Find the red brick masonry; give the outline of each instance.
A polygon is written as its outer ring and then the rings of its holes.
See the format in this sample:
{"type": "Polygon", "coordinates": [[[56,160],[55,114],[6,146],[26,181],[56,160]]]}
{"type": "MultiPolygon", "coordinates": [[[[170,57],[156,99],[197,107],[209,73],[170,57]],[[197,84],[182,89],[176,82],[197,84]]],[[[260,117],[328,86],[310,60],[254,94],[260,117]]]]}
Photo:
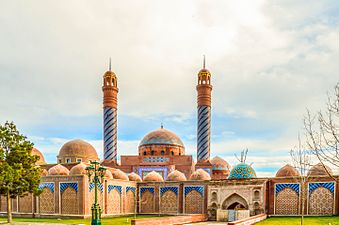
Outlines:
{"type": "Polygon", "coordinates": [[[231,222],[228,222],[228,225],[250,225],[258,222],[263,220],[267,218],[267,214],[261,214],[247,218],[231,222]]]}
{"type": "Polygon", "coordinates": [[[153,218],[138,219],[134,219],[131,221],[131,225],[159,225],[178,224],[182,224],[196,222],[206,221],[208,220],[208,216],[205,214],[196,214],[196,215],[176,216],[165,217],[153,218]]]}

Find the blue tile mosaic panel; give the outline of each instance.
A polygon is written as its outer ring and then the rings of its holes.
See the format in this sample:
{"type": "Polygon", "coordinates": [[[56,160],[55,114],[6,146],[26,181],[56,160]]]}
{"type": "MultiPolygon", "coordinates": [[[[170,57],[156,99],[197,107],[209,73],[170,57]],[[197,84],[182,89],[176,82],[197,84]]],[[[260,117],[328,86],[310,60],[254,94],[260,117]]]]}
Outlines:
{"type": "MultiPolygon", "coordinates": [[[[89,186],[89,192],[93,191],[91,190],[94,189],[94,185],[95,187],[94,183],[90,183],[89,186]]],[[[102,193],[103,191],[103,185],[102,184],[98,184],[98,188],[102,193]]]]}
{"type": "Polygon", "coordinates": [[[73,188],[77,193],[78,191],[78,183],[74,183],[76,182],[72,183],[60,183],[60,193],[62,193],[65,189],[69,187],[73,188]]]}
{"type": "Polygon", "coordinates": [[[286,188],[289,188],[293,190],[299,195],[300,189],[300,185],[295,183],[278,183],[280,184],[276,184],[275,189],[275,193],[276,195],[281,191],[286,188]]]}
{"type": "Polygon", "coordinates": [[[184,195],[186,198],[186,195],[190,192],[194,190],[198,192],[203,196],[204,196],[204,186],[185,186],[184,189],[184,195]]]}
{"type": "Polygon", "coordinates": [[[326,183],[309,183],[309,194],[310,194],[316,189],[320,187],[323,187],[327,189],[332,193],[334,193],[334,182],[328,182],[326,183]]]}
{"type": "Polygon", "coordinates": [[[140,190],[140,195],[141,195],[146,191],[148,191],[152,193],[153,195],[154,193],[154,188],[152,187],[141,187],[140,190]]]}
{"type": "Polygon", "coordinates": [[[165,192],[170,191],[174,192],[176,195],[177,197],[178,195],[178,187],[160,187],[160,195],[162,196],[165,192]]]}
{"type": "Polygon", "coordinates": [[[128,191],[132,191],[135,195],[136,188],[135,187],[131,187],[127,186],[126,189],[126,194],[128,191]]]}
{"type": "Polygon", "coordinates": [[[45,188],[49,188],[53,194],[54,192],[54,183],[42,183],[39,185],[39,189],[41,190],[45,188]]]}
{"type": "Polygon", "coordinates": [[[119,192],[120,196],[122,192],[122,187],[120,186],[112,185],[108,185],[108,193],[111,193],[109,192],[115,189],[119,192]]]}

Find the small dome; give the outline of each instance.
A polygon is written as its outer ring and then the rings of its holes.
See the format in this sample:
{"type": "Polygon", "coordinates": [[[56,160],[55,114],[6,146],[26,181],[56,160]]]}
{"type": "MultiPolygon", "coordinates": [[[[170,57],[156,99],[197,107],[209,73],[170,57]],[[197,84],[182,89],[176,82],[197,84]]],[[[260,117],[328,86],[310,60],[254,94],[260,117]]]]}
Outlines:
{"type": "Polygon", "coordinates": [[[31,150],[31,155],[34,155],[39,157],[39,158],[36,163],[36,165],[42,165],[46,164],[43,154],[37,149],[33,147],[32,152],[31,150]]]}
{"type": "Polygon", "coordinates": [[[87,166],[83,163],[82,162],[74,166],[70,169],[70,175],[86,175],[87,173],[86,168],[87,166]]]}
{"type": "Polygon", "coordinates": [[[163,182],[164,180],[162,176],[158,173],[154,171],[153,171],[149,173],[144,177],[143,181],[146,182],[163,182]]]}
{"type": "Polygon", "coordinates": [[[111,171],[107,169],[106,170],[104,176],[106,179],[113,179],[113,176],[111,171]]]}
{"type": "Polygon", "coordinates": [[[323,166],[321,163],[319,163],[315,165],[309,170],[308,175],[311,176],[328,176],[328,172],[327,174],[326,170],[330,173],[331,176],[333,174],[331,168],[330,168],[326,165],[325,165],[323,166]],[[325,169],[324,167],[325,166],[327,168],[325,169]]]}
{"type": "Polygon", "coordinates": [[[294,167],[289,164],[286,164],[286,165],[278,170],[276,174],[276,177],[290,177],[299,176],[300,174],[294,167]]]}
{"type": "Polygon", "coordinates": [[[40,175],[41,176],[47,176],[48,175],[48,171],[46,169],[42,169],[40,175]]]}
{"type": "Polygon", "coordinates": [[[210,161],[213,167],[212,166],[212,170],[221,170],[221,171],[225,170],[229,171],[231,167],[230,166],[225,160],[217,156],[216,156],[210,161]]]}
{"type": "Polygon", "coordinates": [[[69,175],[70,171],[65,167],[60,164],[58,164],[52,167],[48,170],[48,175],[52,176],[61,175],[69,175]]]}
{"type": "Polygon", "coordinates": [[[210,71],[205,68],[204,68],[200,70],[198,74],[199,77],[204,77],[204,76],[208,77],[212,76],[211,75],[210,71]]]}
{"type": "Polygon", "coordinates": [[[256,174],[253,168],[249,165],[245,163],[240,163],[234,167],[231,172],[228,178],[229,179],[243,179],[252,178],[256,178],[256,174]]]}
{"type": "Polygon", "coordinates": [[[187,180],[185,174],[184,174],[181,172],[177,170],[173,170],[175,171],[170,172],[168,176],[167,177],[167,181],[185,181],[187,180]]]}
{"type": "Polygon", "coordinates": [[[111,170],[114,180],[115,179],[125,180],[128,181],[129,179],[125,172],[124,172],[119,169],[115,169],[111,170]]]}
{"type": "Polygon", "coordinates": [[[128,177],[130,181],[142,182],[140,181],[142,181],[141,177],[137,174],[133,172],[129,174],[128,173],[128,177]]]}
{"type": "Polygon", "coordinates": [[[63,163],[78,162],[78,160],[81,160],[82,162],[97,161],[99,160],[98,155],[94,147],[90,144],[89,143],[79,139],[78,139],[67,142],[60,149],[58,157],[59,163],[63,163]]]}
{"type": "Polygon", "coordinates": [[[116,75],[113,71],[109,70],[110,71],[106,71],[103,76],[104,77],[116,77],[116,75]]]}
{"type": "Polygon", "coordinates": [[[199,169],[197,170],[191,174],[190,179],[191,180],[211,180],[211,176],[204,170],[203,169],[199,169]]]}

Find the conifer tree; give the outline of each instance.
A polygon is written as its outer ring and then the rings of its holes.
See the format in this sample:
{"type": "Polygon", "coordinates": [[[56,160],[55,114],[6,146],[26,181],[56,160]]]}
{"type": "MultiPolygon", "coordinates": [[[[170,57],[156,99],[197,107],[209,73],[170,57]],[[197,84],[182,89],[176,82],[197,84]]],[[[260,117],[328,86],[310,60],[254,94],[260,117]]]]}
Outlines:
{"type": "Polygon", "coordinates": [[[22,197],[30,193],[37,195],[40,194],[39,188],[40,178],[40,168],[35,165],[39,158],[38,156],[31,155],[33,144],[24,136],[20,134],[13,122],[5,122],[5,125],[0,125],[0,194],[6,197],[7,201],[7,207],[8,223],[12,223],[12,199],[18,197],[16,196],[22,197]]]}

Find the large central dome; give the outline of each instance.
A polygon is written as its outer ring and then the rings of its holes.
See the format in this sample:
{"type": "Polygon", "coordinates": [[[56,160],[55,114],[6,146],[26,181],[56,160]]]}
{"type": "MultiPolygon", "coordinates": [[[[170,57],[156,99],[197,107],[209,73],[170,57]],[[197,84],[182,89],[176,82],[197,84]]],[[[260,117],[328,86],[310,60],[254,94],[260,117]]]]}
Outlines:
{"type": "Polygon", "coordinates": [[[180,138],[174,133],[162,127],[162,128],[157,129],[147,134],[142,140],[139,145],[139,155],[183,155],[184,153],[184,145],[180,138]]]}

